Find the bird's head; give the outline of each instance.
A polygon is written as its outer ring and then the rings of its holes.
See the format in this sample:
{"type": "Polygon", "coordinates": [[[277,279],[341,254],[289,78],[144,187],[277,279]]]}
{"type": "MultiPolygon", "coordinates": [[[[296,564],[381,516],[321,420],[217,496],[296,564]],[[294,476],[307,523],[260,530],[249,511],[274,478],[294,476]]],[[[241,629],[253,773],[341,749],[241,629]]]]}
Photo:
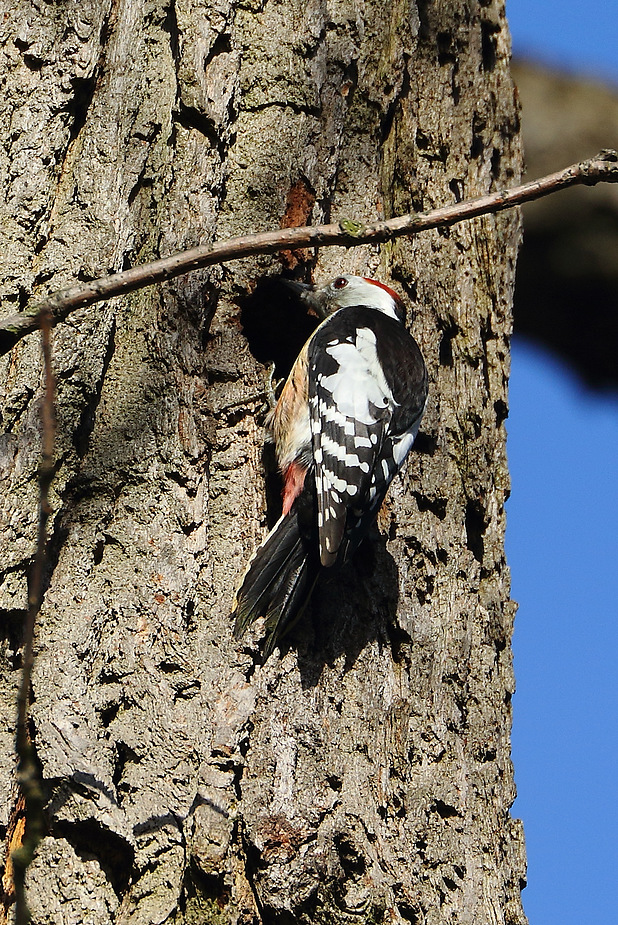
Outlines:
{"type": "Polygon", "coordinates": [[[353,306],[363,306],[382,312],[400,322],[405,322],[405,307],[400,297],[386,285],[376,280],[343,273],[321,287],[287,280],[281,281],[292,290],[323,319],[342,308],[353,306]]]}

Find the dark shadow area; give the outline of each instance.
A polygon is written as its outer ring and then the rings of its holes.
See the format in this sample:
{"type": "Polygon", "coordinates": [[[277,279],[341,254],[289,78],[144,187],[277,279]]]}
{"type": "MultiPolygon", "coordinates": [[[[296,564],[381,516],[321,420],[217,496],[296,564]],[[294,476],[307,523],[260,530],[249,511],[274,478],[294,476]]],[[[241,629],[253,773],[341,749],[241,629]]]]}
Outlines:
{"type": "Polygon", "coordinates": [[[46,816],[49,820],[49,830],[56,837],[60,836],[66,839],[82,859],[95,859],[107,876],[116,894],[120,897],[127,888],[133,867],[135,849],[126,839],[92,816],[74,821],[58,817],[59,812],[76,794],[95,803],[100,792],[114,807],[118,805],[115,796],[103,782],[96,779],[93,774],[76,770],[70,779],[57,779],[45,781],[45,785],[50,795],[46,809],[46,816]]]}
{"type": "MultiPolygon", "coordinates": [[[[240,317],[243,333],[247,339],[250,351],[259,362],[272,369],[270,403],[274,402],[300,351],[319,323],[319,319],[308,312],[295,293],[286,287],[280,278],[267,278],[259,281],[253,293],[240,304],[240,317]]],[[[281,479],[278,471],[274,445],[267,441],[262,450],[262,462],[264,471],[268,527],[272,528],[281,514],[281,479]]]]}
{"type": "MultiPolygon", "coordinates": [[[[5,661],[12,670],[16,670],[22,667],[22,648],[25,622],[27,618],[27,610],[9,609],[0,609],[0,640],[3,645],[5,661]]],[[[28,575],[31,570],[31,563],[28,562],[28,575]]]]}
{"type": "Polygon", "coordinates": [[[386,548],[387,538],[374,525],[350,561],[342,565],[322,570],[304,611],[277,642],[274,653],[265,658],[263,650],[266,636],[262,631],[246,640],[245,652],[251,656],[255,664],[263,665],[270,657],[281,661],[290,650],[296,651],[301,682],[304,689],[316,686],[326,665],[332,666],[341,656],[345,656],[344,671],[350,670],[369,642],[378,639],[381,645],[390,647],[396,660],[402,643],[410,641],[401,639],[403,632],[396,623],[399,589],[399,573],[394,558],[386,548]]]}
{"type": "Polygon", "coordinates": [[[596,389],[614,389],[618,387],[618,273],[618,213],[600,216],[588,226],[587,233],[578,223],[578,218],[574,213],[568,225],[556,215],[556,224],[543,229],[525,230],[525,239],[518,261],[514,316],[516,333],[525,336],[558,354],[569,363],[589,386],[596,389]],[[607,249],[613,250],[613,259],[605,259],[607,249]]]}
{"type": "Polygon", "coordinates": [[[72,846],[78,856],[83,860],[96,860],[106,875],[117,896],[121,899],[128,886],[133,868],[134,850],[125,839],[103,826],[94,819],[75,822],[62,821],[55,823],[53,830],[55,834],[64,837],[72,846]]]}
{"type": "Polygon", "coordinates": [[[179,903],[179,909],[189,922],[205,922],[223,921],[223,917],[229,914],[227,908],[230,898],[230,886],[225,881],[224,872],[206,872],[193,858],[185,873],[184,886],[179,903]]]}
{"type": "Polygon", "coordinates": [[[350,670],[369,642],[378,639],[382,645],[390,646],[393,637],[391,631],[395,626],[398,599],[399,575],[395,560],[386,548],[387,537],[374,526],[350,561],[343,566],[323,570],[306,609],[297,623],[279,643],[280,658],[292,647],[297,650],[299,672],[304,690],[317,685],[326,665],[332,666],[341,655],[345,655],[345,671],[350,670]]]}
{"type": "MultiPolygon", "coordinates": [[[[615,184],[602,183],[593,188],[573,188],[523,206],[524,241],[518,259],[514,314],[515,332],[561,356],[591,389],[615,389],[618,385],[618,215],[618,201],[615,184]]],[[[584,75],[574,75],[527,61],[514,63],[513,74],[522,103],[522,125],[527,181],[596,155],[602,148],[618,148],[618,88],[584,75]]]]}
{"type": "Polygon", "coordinates": [[[308,313],[306,307],[291,290],[287,289],[280,279],[267,278],[258,283],[252,295],[241,304],[240,318],[244,335],[247,339],[251,353],[261,363],[268,366],[274,363],[274,376],[278,379],[286,378],[305,342],[319,324],[319,319],[314,315],[308,313]]]}

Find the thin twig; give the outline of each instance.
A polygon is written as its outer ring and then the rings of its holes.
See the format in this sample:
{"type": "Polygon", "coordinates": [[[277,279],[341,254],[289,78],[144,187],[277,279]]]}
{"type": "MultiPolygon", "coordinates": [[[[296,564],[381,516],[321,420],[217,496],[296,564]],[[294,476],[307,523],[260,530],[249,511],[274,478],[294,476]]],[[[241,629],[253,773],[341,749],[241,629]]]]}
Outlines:
{"type": "Polygon", "coordinates": [[[82,285],[75,285],[52,294],[42,302],[0,321],[0,355],[6,354],[22,337],[38,328],[41,311],[51,313],[52,325],[62,321],[73,311],[201,268],[239,258],[288,250],[335,245],[349,248],[368,243],[377,243],[439,227],[444,227],[485,214],[498,212],[576,185],[595,185],[600,182],[618,182],[618,152],[606,149],[593,158],[509,190],[505,190],[430,211],[426,213],[411,214],[365,225],[345,219],[335,224],[299,227],[246,235],[198,247],[82,285]]]}
{"type": "Polygon", "coordinates": [[[28,610],[24,628],[22,673],[18,697],[18,710],[16,740],[16,751],[18,758],[17,780],[25,803],[25,830],[22,845],[11,856],[14,875],[16,911],[15,925],[28,925],[30,917],[25,895],[25,874],[45,830],[44,801],[41,774],[28,727],[30,692],[33,664],[33,649],[35,624],[42,604],[47,553],[47,523],[51,510],[49,502],[49,489],[54,473],[55,416],[54,409],[55,382],[51,359],[51,333],[52,319],[49,310],[40,314],[45,381],[45,391],[41,410],[42,432],[42,445],[39,469],[39,514],[37,548],[29,585],[28,610]]]}

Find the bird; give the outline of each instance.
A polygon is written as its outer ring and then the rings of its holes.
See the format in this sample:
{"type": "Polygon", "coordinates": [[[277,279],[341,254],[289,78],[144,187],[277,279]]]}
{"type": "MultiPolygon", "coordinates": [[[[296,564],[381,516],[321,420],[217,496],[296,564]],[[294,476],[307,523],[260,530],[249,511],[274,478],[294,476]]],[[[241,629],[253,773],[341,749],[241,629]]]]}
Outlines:
{"type": "Polygon", "coordinates": [[[402,467],[415,440],[426,405],[428,390],[427,368],[418,345],[405,326],[405,305],[394,289],[374,279],[344,273],[319,287],[293,281],[281,280],[322,320],[300,351],[268,421],[283,482],[281,517],[251,557],[235,596],[232,612],[235,638],[240,638],[258,617],[265,617],[263,655],[267,658],[304,610],[319,576],[350,559],[376,518],[392,479],[402,467]]]}

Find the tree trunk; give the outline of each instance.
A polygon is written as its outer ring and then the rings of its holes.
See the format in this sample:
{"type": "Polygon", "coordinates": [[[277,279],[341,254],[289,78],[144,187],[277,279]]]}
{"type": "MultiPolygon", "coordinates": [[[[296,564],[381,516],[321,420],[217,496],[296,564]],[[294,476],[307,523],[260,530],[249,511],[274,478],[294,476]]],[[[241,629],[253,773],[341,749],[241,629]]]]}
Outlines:
{"type": "MultiPolygon", "coordinates": [[[[518,216],[509,212],[385,246],[238,261],[87,310],[53,332],[58,430],[47,590],[37,632],[31,727],[47,790],[49,830],[28,873],[29,902],[35,923],[472,923],[523,923],[524,846],[519,823],[508,816],[515,791],[509,754],[512,605],[503,548],[508,355],[518,216]],[[275,358],[279,374],[306,336],[306,322],[271,316],[260,280],[294,267],[321,280],[344,270],[389,280],[416,307],[413,328],[430,369],[430,397],[416,452],[391,490],[373,538],[342,573],[318,588],[307,614],[266,664],[260,657],[259,628],[240,646],[232,639],[229,612],[244,565],[277,510],[266,489],[263,447],[266,365],[275,358]]],[[[178,0],[87,0],[78,4],[20,0],[4,18],[2,140],[2,303],[8,311],[79,278],[93,277],[216,238],[290,225],[349,218],[361,221],[448,203],[515,183],[520,167],[517,106],[509,73],[509,38],[501,0],[323,2],[319,0],[178,0]]],[[[35,548],[41,371],[39,339],[23,340],[2,365],[0,605],[3,609],[1,824],[12,834],[17,816],[12,758],[20,628],[27,598],[26,575],[35,548]]]]}

